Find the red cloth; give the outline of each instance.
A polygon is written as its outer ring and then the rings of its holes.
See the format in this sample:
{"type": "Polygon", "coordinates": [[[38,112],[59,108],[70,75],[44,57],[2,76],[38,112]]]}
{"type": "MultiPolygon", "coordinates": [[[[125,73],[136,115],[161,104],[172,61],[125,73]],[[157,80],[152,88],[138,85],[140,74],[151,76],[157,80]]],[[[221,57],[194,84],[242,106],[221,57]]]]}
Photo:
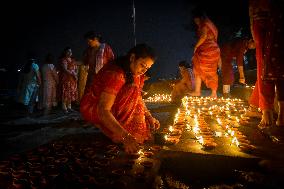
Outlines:
{"type": "Polygon", "coordinates": [[[62,58],[60,62],[61,68],[62,66],[60,73],[60,92],[61,98],[63,102],[71,102],[76,100],[77,98],[78,93],[77,92],[77,80],[76,78],[65,71],[64,72],[63,66],[66,65],[68,71],[72,72],[77,73],[77,66],[74,60],[70,58],[62,58]]]}
{"type": "MultiPolygon", "coordinates": [[[[256,44],[257,73],[257,79],[256,86],[252,94],[250,99],[250,103],[261,108],[262,110],[269,109],[273,109],[274,98],[275,92],[275,85],[274,80],[278,85],[279,91],[277,91],[281,93],[282,89],[279,85],[282,82],[283,85],[284,72],[283,65],[283,52],[282,54],[283,46],[283,4],[279,1],[259,0],[261,1],[251,0],[250,3],[250,16],[253,21],[253,32],[256,44]]],[[[280,96],[284,96],[283,94],[278,94],[280,96]]]]}
{"type": "Polygon", "coordinates": [[[222,81],[223,85],[232,85],[234,81],[234,76],[232,64],[232,60],[235,56],[236,57],[236,61],[238,66],[243,66],[243,58],[244,54],[248,49],[248,39],[238,39],[231,41],[223,45],[222,44],[221,51],[222,65],[221,69],[222,73],[222,81]]]}
{"type": "MultiPolygon", "coordinates": [[[[264,81],[262,80],[262,76],[264,65],[265,63],[263,58],[264,54],[264,48],[266,36],[269,29],[268,27],[270,21],[268,16],[268,12],[266,11],[261,11],[262,4],[256,3],[251,3],[252,12],[253,16],[253,23],[252,30],[253,28],[254,39],[256,46],[257,73],[257,80],[255,86],[255,87],[250,98],[249,103],[260,108],[262,110],[273,109],[274,101],[275,90],[275,86],[273,82],[264,81]]],[[[265,6],[263,6],[263,10],[266,8],[269,10],[269,7],[265,6]]],[[[266,5],[267,1],[262,2],[266,5]]]]}
{"type": "Polygon", "coordinates": [[[218,86],[218,81],[217,68],[220,57],[220,51],[219,47],[217,43],[218,31],[214,24],[208,19],[206,19],[201,25],[198,29],[199,36],[201,32],[206,26],[207,30],[207,37],[205,41],[197,48],[193,56],[193,69],[195,76],[199,76],[206,85],[207,87],[212,89],[213,90],[217,90],[218,86]]]}
{"type": "Polygon", "coordinates": [[[141,92],[144,81],[144,77],[142,76],[134,78],[134,84],[125,84],[125,74],[123,70],[115,64],[109,64],[104,66],[100,72],[95,76],[92,84],[89,91],[83,97],[81,101],[80,109],[81,113],[85,120],[89,121],[94,124],[97,124],[106,135],[110,137],[113,135],[107,128],[107,126],[103,125],[98,114],[98,104],[100,96],[103,92],[115,95],[116,98],[111,110],[112,114],[116,118],[123,128],[127,130],[131,134],[139,141],[142,142],[148,139],[150,135],[150,131],[146,125],[145,118],[145,112],[144,103],[142,99],[141,92]]]}
{"type": "Polygon", "coordinates": [[[114,56],[113,52],[111,48],[108,44],[102,43],[98,49],[95,49],[90,47],[85,51],[83,60],[84,64],[89,66],[88,74],[86,83],[85,88],[86,93],[88,91],[93,79],[95,74],[105,65],[110,62],[113,61],[114,57],[114,56]]]}

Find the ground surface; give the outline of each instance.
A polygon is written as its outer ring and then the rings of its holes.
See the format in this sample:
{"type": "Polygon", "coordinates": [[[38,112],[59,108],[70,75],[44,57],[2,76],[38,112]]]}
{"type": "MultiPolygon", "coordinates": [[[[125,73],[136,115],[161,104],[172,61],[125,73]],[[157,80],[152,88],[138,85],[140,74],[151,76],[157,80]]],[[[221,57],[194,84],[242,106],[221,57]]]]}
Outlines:
{"type": "MultiPolygon", "coordinates": [[[[256,148],[248,152],[244,152],[235,147],[228,146],[219,139],[220,147],[210,150],[204,150],[190,134],[184,134],[178,144],[174,145],[165,144],[162,139],[163,135],[161,131],[173,123],[174,115],[180,106],[167,103],[147,103],[148,108],[161,123],[161,129],[156,133],[153,141],[143,147],[143,152],[137,155],[128,156],[122,152],[120,146],[114,146],[93,126],[84,122],[78,111],[66,115],[59,109],[54,110],[50,115],[46,116],[36,113],[30,117],[26,117],[24,109],[9,99],[4,99],[1,103],[0,109],[1,113],[0,140],[0,173],[1,183],[0,187],[5,188],[12,185],[21,185],[27,188],[31,186],[41,188],[81,188],[85,187],[94,188],[134,188],[157,187],[162,184],[164,188],[275,188],[283,188],[282,176],[284,175],[284,129],[274,127],[264,131],[257,130],[258,119],[251,119],[248,124],[244,125],[239,128],[256,148]],[[24,175],[19,174],[24,171],[24,175]]],[[[233,95],[247,99],[251,91],[240,87],[233,90],[233,95]]],[[[163,91],[165,83],[155,87],[155,91],[163,91]]],[[[208,91],[203,91],[203,95],[208,95],[208,91]]]]}

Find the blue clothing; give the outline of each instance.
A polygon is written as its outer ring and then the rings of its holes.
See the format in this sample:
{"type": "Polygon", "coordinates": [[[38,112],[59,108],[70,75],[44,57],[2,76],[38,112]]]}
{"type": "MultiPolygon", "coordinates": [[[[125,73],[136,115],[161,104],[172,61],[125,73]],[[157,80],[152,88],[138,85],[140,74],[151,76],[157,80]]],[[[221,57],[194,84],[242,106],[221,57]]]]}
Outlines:
{"type": "Polygon", "coordinates": [[[37,94],[35,94],[38,90],[38,80],[36,75],[39,70],[39,66],[35,63],[32,63],[30,72],[28,73],[23,73],[20,78],[19,91],[19,96],[18,101],[23,104],[26,105],[28,105],[34,102],[36,100],[37,94]],[[32,100],[33,102],[31,102],[32,100]]]}

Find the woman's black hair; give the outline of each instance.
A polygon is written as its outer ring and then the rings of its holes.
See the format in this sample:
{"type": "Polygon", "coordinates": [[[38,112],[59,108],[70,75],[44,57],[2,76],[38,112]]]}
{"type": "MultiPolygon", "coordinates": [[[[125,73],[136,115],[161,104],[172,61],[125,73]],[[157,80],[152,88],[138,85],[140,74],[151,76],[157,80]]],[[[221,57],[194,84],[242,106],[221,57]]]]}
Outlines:
{"type": "Polygon", "coordinates": [[[66,54],[68,50],[72,50],[73,49],[69,46],[66,46],[63,50],[59,58],[62,58],[66,57],[66,54]]]}
{"type": "Polygon", "coordinates": [[[26,74],[30,72],[32,67],[32,63],[36,62],[35,61],[35,59],[31,58],[29,59],[28,60],[24,66],[23,71],[23,73],[27,73],[26,74]]]}
{"type": "Polygon", "coordinates": [[[54,59],[53,55],[50,53],[48,53],[45,58],[44,64],[48,64],[53,63],[54,59]]]}
{"type": "Polygon", "coordinates": [[[135,55],[135,59],[148,57],[155,61],[156,59],[156,55],[154,49],[149,46],[146,44],[137,44],[136,46],[129,50],[126,56],[124,56],[120,57],[115,60],[116,65],[117,65],[123,69],[125,73],[126,83],[133,83],[133,76],[130,69],[130,57],[133,53],[135,55]]]}
{"type": "Polygon", "coordinates": [[[179,67],[182,67],[189,68],[189,64],[184,60],[179,62],[179,67]]]}
{"type": "Polygon", "coordinates": [[[84,37],[87,41],[88,39],[92,40],[96,38],[100,41],[102,40],[102,38],[101,34],[94,32],[96,31],[90,30],[92,31],[88,31],[88,32],[84,34],[84,37]]]}
{"type": "Polygon", "coordinates": [[[207,18],[206,12],[203,10],[199,8],[197,8],[193,10],[192,13],[192,17],[195,18],[200,18],[204,19],[207,18]]]}

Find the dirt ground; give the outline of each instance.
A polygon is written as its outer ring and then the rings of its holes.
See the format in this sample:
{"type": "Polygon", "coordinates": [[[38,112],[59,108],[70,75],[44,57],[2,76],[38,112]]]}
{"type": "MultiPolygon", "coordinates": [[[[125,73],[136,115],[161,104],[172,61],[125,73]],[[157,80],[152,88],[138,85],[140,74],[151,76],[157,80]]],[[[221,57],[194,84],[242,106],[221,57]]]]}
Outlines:
{"type": "MultiPolygon", "coordinates": [[[[148,108],[161,124],[160,130],[154,134],[153,140],[141,147],[143,153],[129,155],[125,154],[119,145],[114,145],[93,126],[83,121],[78,111],[66,115],[59,109],[54,110],[50,115],[44,116],[39,112],[29,117],[25,116],[25,109],[7,98],[1,102],[0,109],[1,113],[0,140],[0,187],[5,188],[17,185],[26,188],[136,188],[248,188],[283,188],[284,162],[284,129],[275,127],[262,131],[256,128],[260,119],[250,119],[248,124],[243,125],[239,128],[256,148],[248,152],[242,152],[238,149],[229,149],[223,146],[223,150],[206,150],[201,148],[194,138],[184,134],[179,143],[174,145],[164,143],[162,130],[172,124],[176,112],[180,105],[167,103],[147,103],[148,108]],[[228,153],[224,153],[227,149],[228,153]]],[[[148,95],[156,93],[169,93],[169,81],[162,81],[148,87],[148,95]]],[[[246,101],[251,91],[237,86],[231,94],[237,97],[241,97],[246,101]]],[[[208,91],[204,90],[202,95],[208,95],[208,91]]]]}

